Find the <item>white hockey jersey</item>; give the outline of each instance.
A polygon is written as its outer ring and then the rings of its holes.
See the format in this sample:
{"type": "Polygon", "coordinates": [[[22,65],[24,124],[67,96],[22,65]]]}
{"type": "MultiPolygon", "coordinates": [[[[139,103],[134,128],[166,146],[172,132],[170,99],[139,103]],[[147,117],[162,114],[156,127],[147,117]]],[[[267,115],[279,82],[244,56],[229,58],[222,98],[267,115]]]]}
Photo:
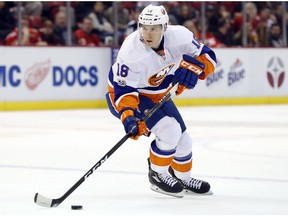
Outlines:
{"type": "Polygon", "coordinates": [[[162,98],[165,93],[172,87],[172,82],[174,74],[178,67],[180,62],[185,54],[195,57],[202,56],[198,60],[205,64],[207,71],[205,71],[206,77],[215,70],[216,62],[214,51],[212,56],[205,50],[212,51],[203,44],[197,41],[192,32],[182,26],[169,25],[164,35],[164,53],[160,54],[156,53],[153,49],[145,45],[140,39],[139,31],[136,31],[128,36],[123,43],[119,51],[116,62],[112,67],[109,74],[108,89],[111,98],[114,103],[115,109],[119,111],[124,108],[127,107],[137,108],[139,102],[138,97],[139,94],[151,98],[155,103],[162,98]]]}

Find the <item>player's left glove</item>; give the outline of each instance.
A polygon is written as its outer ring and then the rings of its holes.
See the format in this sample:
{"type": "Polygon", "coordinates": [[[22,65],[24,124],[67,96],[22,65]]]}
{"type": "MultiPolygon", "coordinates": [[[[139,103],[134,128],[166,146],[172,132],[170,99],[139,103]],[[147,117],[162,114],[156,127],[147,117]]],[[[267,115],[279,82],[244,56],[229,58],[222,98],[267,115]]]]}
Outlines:
{"type": "Polygon", "coordinates": [[[198,81],[198,78],[204,75],[203,71],[205,68],[204,64],[192,57],[187,55],[183,55],[183,59],[180,63],[179,67],[175,72],[175,76],[173,80],[173,84],[174,83],[178,81],[179,83],[178,87],[176,91],[176,95],[180,95],[186,88],[189,89],[193,89],[196,85],[198,81]]]}

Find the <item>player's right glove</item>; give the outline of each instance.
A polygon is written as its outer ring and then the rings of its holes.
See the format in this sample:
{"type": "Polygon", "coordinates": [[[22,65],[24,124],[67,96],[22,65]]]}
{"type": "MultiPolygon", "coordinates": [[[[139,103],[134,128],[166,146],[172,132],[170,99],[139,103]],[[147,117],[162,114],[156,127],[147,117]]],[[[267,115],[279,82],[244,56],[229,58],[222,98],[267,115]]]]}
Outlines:
{"type": "Polygon", "coordinates": [[[125,130],[126,133],[130,133],[130,138],[137,140],[139,137],[140,136],[144,134],[148,134],[149,132],[147,128],[146,124],[144,121],[140,121],[139,119],[135,117],[135,113],[133,109],[128,108],[123,111],[121,115],[122,122],[124,126],[125,130]]]}
{"type": "Polygon", "coordinates": [[[183,59],[180,63],[179,67],[175,72],[175,76],[173,80],[174,84],[177,80],[179,83],[178,87],[176,91],[176,95],[180,95],[186,88],[188,89],[192,89],[196,86],[198,79],[199,76],[203,76],[204,74],[203,70],[205,69],[205,65],[199,61],[192,57],[188,55],[183,55],[183,59]]]}

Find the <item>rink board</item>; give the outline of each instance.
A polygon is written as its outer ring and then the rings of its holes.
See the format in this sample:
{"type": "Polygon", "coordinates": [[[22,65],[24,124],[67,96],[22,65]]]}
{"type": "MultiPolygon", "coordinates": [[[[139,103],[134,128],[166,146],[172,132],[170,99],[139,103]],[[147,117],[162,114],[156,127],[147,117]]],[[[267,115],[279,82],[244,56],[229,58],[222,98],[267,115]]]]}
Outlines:
{"type": "MultiPolygon", "coordinates": [[[[4,111],[35,110],[49,110],[54,109],[52,110],[63,109],[80,109],[103,108],[108,108],[107,104],[105,100],[94,100],[96,101],[90,100],[92,101],[54,101],[24,102],[0,102],[0,110],[4,111]]],[[[246,105],[251,104],[249,105],[272,104],[288,104],[288,97],[269,97],[265,98],[214,98],[200,99],[202,98],[196,99],[174,99],[175,104],[178,106],[195,106],[228,105],[246,105]]]]}
{"type": "MultiPolygon", "coordinates": [[[[0,51],[0,110],[72,109],[77,108],[100,108],[107,107],[105,96],[107,89],[107,78],[110,67],[116,56],[118,49],[107,48],[53,47],[2,47],[0,51]]],[[[287,49],[259,48],[222,48],[215,49],[218,63],[215,72],[204,81],[199,80],[197,87],[190,91],[186,91],[174,100],[179,106],[202,105],[224,105],[247,104],[269,104],[288,103],[288,85],[287,66],[285,60],[288,55],[287,49]]]]}

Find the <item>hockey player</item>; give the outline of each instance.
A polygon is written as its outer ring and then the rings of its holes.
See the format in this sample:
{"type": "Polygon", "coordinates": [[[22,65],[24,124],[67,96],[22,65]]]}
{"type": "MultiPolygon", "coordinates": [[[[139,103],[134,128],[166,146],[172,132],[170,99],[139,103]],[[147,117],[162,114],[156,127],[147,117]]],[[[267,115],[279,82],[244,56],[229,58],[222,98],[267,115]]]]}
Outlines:
{"type": "Polygon", "coordinates": [[[187,132],[185,124],[177,108],[171,99],[164,103],[162,107],[152,115],[150,119],[145,122],[141,121],[147,111],[153,107],[172,87],[172,83],[178,81],[178,87],[176,91],[176,95],[180,94],[186,89],[192,89],[196,86],[198,79],[204,80],[209,74],[213,73],[216,65],[216,57],[214,52],[195,38],[192,32],[182,26],[174,25],[176,26],[168,25],[168,14],[163,6],[156,6],[150,5],[145,7],[139,16],[138,23],[138,30],[129,35],[123,43],[119,51],[116,61],[110,69],[108,80],[108,92],[106,96],[111,113],[121,120],[124,126],[126,133],[129,132],[132,139],[137,139],[141,135],[151,133],[155,135],[155,139],[152,141],[150,149],[150,157],[148,158],[149,170],[148,175],[152,190],[169,195],[177,197],[183,197],[185,192],[204,194],[212,194],[209,183],[191,177],[192,161],[192,141],[190,136],[187,132]]]}

